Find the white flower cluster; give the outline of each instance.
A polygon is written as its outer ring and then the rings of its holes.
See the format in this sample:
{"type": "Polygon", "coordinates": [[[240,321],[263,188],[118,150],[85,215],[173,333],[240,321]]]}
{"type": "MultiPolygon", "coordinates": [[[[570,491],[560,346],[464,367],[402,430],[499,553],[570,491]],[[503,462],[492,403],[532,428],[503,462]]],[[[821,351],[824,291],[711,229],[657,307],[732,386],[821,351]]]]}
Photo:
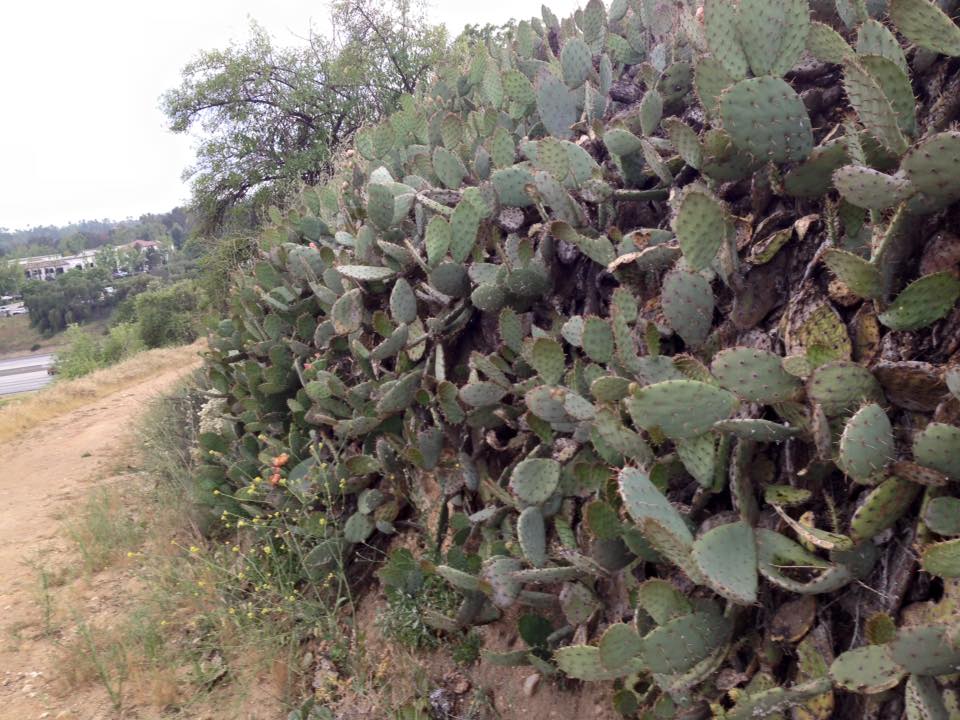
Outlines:
{"type": "Polygon", "coordinates": [[[223,416],[227,406],[226,399],[222,398],[211,398],[201,407],[198,415],[199,419],[199,429],[200,433],[210,432],[219,434],[225,429],[226,421],[223,416]]]}

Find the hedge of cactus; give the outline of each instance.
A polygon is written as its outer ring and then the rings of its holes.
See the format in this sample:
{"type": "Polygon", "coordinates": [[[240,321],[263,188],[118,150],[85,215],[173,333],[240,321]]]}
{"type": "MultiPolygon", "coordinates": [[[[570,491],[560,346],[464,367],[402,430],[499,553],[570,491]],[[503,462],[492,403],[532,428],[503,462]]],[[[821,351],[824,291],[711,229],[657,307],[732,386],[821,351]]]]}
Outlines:
{"type": "Polygon", "coordinates": [[[428,474],[440,483],[438,543],[458,548],[457,562],[424,565],[464,594],[457,616],[430,618],[443,631],[515,618],[517,606],[552,619],[554,629],[534,647],[486,657],[486,662],[532,666],[544,675],[611,683],[618,710],[648,718],[865,717],[957,718],[960,706],[951,678],[960,670],[960,308],[960,239],[952,233],[960,191],[960,133],[950,128],[960,113],[960,28],[948,16],[955,3],[924,0],[839,0],[810,7],[807,0],[616,0],[591,2],[562,22],[549,10],[517,25],[503,45],[477,45],[465,66],[444,67],[388,120],[357,134],[354,147],[327,185],[310,189],[262,235],[263,256],[235,290],[232,313],[212,337],[207,366],[212,386],[227,401],[226,431],[202,437],[207,459],[201,478],[212,502],[254,516],[293,506],[307,512],[299,539],[318,575],[396,533],[412,491],[428,474]]]}

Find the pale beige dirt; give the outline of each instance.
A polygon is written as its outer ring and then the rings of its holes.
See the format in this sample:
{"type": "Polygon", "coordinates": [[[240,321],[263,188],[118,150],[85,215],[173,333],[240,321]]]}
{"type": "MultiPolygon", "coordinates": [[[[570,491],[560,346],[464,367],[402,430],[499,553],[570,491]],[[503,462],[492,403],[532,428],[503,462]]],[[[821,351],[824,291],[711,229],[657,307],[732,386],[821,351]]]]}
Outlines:
{"type": "MultiPolygon", "coordinates": [[[[0,447],[0,623],[0,719],[23,720],[38,718],[69,718],[77,720],[98,720],[126,716],[113,708],[103,687],[98,683],[65,693],[57,662],[61,656],[57,632],[45,632],[43,597],[38,567],[45,567],[55,576],[59,570],[70,577],[79,560],[64,534],[64,523],[81,508],[90,490],[100,485],[139,480],[128,472],[137,455],[132,436],[140,414],[150,400],[169,388],[198,364],[196,360],[172,370],[168,369],[102,399],[48,421],[0,447]]],[[[131,569],[120,566],[87,578],[72,579],[64,586],[50,589],[52,606],[68,605],[73,613],[81,613],[91,625],[103,626],[119,616],[134,594],[137,582],[131,569]]]]}

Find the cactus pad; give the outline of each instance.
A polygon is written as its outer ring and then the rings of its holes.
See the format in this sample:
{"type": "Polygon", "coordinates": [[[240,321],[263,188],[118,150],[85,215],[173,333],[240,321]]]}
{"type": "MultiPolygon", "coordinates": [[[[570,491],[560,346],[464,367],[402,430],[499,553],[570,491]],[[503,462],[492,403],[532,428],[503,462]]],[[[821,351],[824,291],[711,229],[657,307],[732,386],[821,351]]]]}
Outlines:
{"type": "Polygon", "coordinates": [[[586,81],[593,69],[593,63],[591,50],[583,40],[577,38],[573,38],[564,43],[560,57],[564,81],[570,89],[578,88],[586,81]]]}
{"type": "Polygon", "coordinates": [[[693,559],[709,586],[723,597],[734,602],[748,605],[756,602],[758,584],[756,546],[752,528],[743,521],[716,526],[695,541],[692,552],[693,559]]]}
{"type": "Polygon", "coordinates": [[[924,547],[921,554],[921,564],[924,570],[930,574],[945,578],[960,578],[960,538],[942,542],[929,544],[924,547]]]}
{"type": "Polygon", "coordinates": [[[621,671],[616,669],[612,671],[605,668],[601,661],[600,651],[598,647],[583,645],[572,645],[558,649],[554,656],[558,668],[569,677],[580,680],[589,681],[597,681],[610,680],[620,677],[621,671]]]}
{"type": "Polygon", "coordinates": [[[940,535],[947,536],[955,536],[960,535],[960,498],[942,496],[930,499],[923,511],[922,519],[929,529],[940,535]]]}
{"type": "Polygon", "coordinates": [[[757,442],[782,442],[801,433],[801,429],[763,419],[729,419],[720,421],[714,424],[714,429],[718,431],[728,433],[736,437],[757,442]]]}
{"type": "Polygon", "coordinates": [[[948,271],[944,271],[922,277],[909,285],[893,302],[889,308],[878,316],[881,323],[893,330],[916,330],[927,326],[945,316],[952,308],[960,296],[960,280],[948,271]]]}
{"type": "Polygon", "coordinates": [[[530,505],[538,505],[547,501],[557,488],[560,476],[560,465],[553,459],[528,459],[520,462],[514,469],[511,475],[510,486],[519,499],[523,502],[530,505]]]}
{"type": "Polygon", "coordinates": [[[571,127],[579,118],[579,113],[576,96],[565,84],[562,80],[545,68],[537,76],[535,84],[537,106],[543,123],[552,136],[562,139],[568,139],[571,135],[571,127]]]}
{"type": "Polygon", "coordinates": [[[947,627],[942,625],[929,625],[900,628],[896,636],[887,646],[893,661],[901,666],[908,672],[919,675],[945,675],[955,673],[960,666],[960,648],[954,647],[949,636],[947,627]]]}
{"type": "Polygon", "coordinates": [[[716,436],[712,433],[688,439],[675,441],[677,454],[688,473],[703,487],[709,487],[713,485],[716,468],[716,436]]]}
{"type": "Polygon", "coordinates": [[[836,170],[833,175],[833,181],[836,188],[847,201],[859,207],[878,210],[882,210],[895,206],[907,198],[911,191],[910,183],[903,177],[888,175],[873,169],[855,165],[847,165],[836,170]]]}
{"type": "Polygon", "coordinates": [[[700,185],[690,185],[685,189],[673,221],[673,228],[679,240],[684,257],[689,268],[695,271],[708,267],[713,260],[722,244],[732,231],[732,221],[724,205],[704,187],[700,185]]]}
{"type": "Polygon", "coordinates": [[[894,447],[893,428],[887,415],[879,405],[872,403],[861,408],[847,423],[840,441],[840,459],[842,468],[854,479],[861,482],[869,482],[877,477],[894,457],[894,447]]]}
{"type": "Polygon", "coordinates": [[[827,416],[834,417],[858,407],[862,402],[882,399],[882,391],[878,382],[866,368],[850,362],[836,361],[822,366],[815,371],[808,382],[807,391],[809,397],[821,405],[827,416]]]}
{"type": "Polygon", "coordinates": [[[715,386],[693,380],[667,380],[638,390],[627,402],[628,409],[635,423],[645,429],[659,428],[666,436],[676,439],[691,438],[705,433],[710,430],[715,422],[725,419],[733,412],[737,403],[735,397],[727,391],[715,386]]]}
{"type": "Polygon", "coordinates": [[[636,656],[640,654],[643,646],[640,637],[632,627],[623,623],[616,623],[608,627],[601,638],[599,644],[599,650],[601,662],[606,668],[612,671],[618,671],[625,675],[632,671],[636,656]]]}
{"type": "Polygon", "coordinates": [[[712,325],[714,306],[714,298],[709,282],[697,273],[676,269],[666,275],[663,285],[662,300],[663,312],[671,326],[689,347],[698,347],[705,341],[712,325]]]}
{"type": "Polygon", "coordinates": [[[857,59],[849,58],[844,63],[844,86],[850,103],[854,108],[867,131],[881,143],[888,150],[898,155],[903,153],[907,148],[907,141],[900,129],[896,112],[877,79],[857,59]]]}
{"type": "Polygon", "coordinates": [[[891,18],[899,31],[911,42],[925,49],[951,56],[960,56],[960,28],[934,3],[929,0],[891,0],[889,11],[891,18]]]}
{"type": "Polygon", "coordinates": [[[841,64],[848,58],[853,56],[853,50],[844,38],[838,32],[828,25],[816,21],[811,23],[809,34],[807,38],[807,48],[811,55],[822,62],[841,64]]]}
{"type": "Polygon", "coordinates": [[[902,162],[901,167],[912,184],[918,191],[936,199],[951,201],[960,197],[960,178],[955,171],[955,167],[960,163],[960,132],[951,131],[932,135],[909,150],[902,162]]]}
{"type": "Polygon", "coordinates": [[[566,363],[566,359],[562,347],[554,340],[547,338],[539,338],[532,343],[529,355],[530,364],[538,373],[546,384],[554,385],[558,383],[564,374],[566,363]]]}
{"type": "Polygon", "coordinates": [[[793,89],[780,78],[761,77],[743,80],[724,91],[720,99],[720,113],[725,130],[729,133],[735,145],[760,161],[771,161],[776,163],[799,162],[808,157],[813,147],[813,138],[809,115],[802,101],[793,89]]]}
{"type": "Polygon", "coordinates": [[[906,707],[906,720],[949,720],[949,714],[942,695],[936,681],[931,677],[927,676],[911,675],[906,682],[904,698],[906,707]]]}
{"type": "Polygon", "coordinates": [[[855,541],[865,540],[873,537],[895,524],[899,518],[903,516],[912,504],[920,490],[919,485],[897,477],[891,477],[872,489],[854,513],[850,521],[850,537],[855,541]]]}
{"type": "Polygon", "coordinates": [[[659,625],[663,625],[674,619],[691,613],[693,608],[686,596],[669,582],[661,579],[649,579],[642,583],[637,590],[637,604],[659,625]]]}
{"type": "Polygon", "coordinates": [[[689,545],[693,543],[693,536],[683,519],[669,501],[650,480],[647,474],[635,468],[624,468],[619,475],[619,487],[621,497],[628,512],[636,522],[646,518],[653,518],[659,521],[683,542],[689,545]]]}
{"type": "Polygon", "coordinates": [[[867,55],[876,55],[884,57],[892,61],[905,73],[909,71],[904,53],[896,37],[887,27],[877,20],[870,18],[861,24],[858,30],[856,48],[858,54],[862,56],[867,55]]]}
{"type": "Polygon", "coordinates": [[[955,481],[960,479],[960,428],[942,423],[931,423],[914,437],[913,452],[915,461],[924,466],[939,471],[955,481]]]}
{"type": "Polygon", "coordinates": [[[767,404],[789,400],[797,394],[801,387],[800,381],[783,369],[780,357],[767,351],[744,347],[736,347],[721,351],[715,356],[710,370],[721,386],[737,394],[745,400],[767,404]]]}
{"type": "Polygon", "coordinates": [[[644,666],[652,672],[670,674],[684,672],[694,666],[727,640],[730,628],[723,616],[716,612],[708,611],[699,611],[672,620],[648,633],[643,639],[642,659],[644,666]]]}
{"type": "Polygon", "coordinates": [[[546,546],[546,533],[543,515],[539,507],[532,505],[522,511],[517,521],[517,536],[525,557],[530,564],[538,568],[546,564],[547,559],[546,546]]]}
{"type": "Polygon", "coordinates": [[[844,652],[830,666],[830,676],[837,685],[852,692],[874,694],[895,687],[906,676],[906,671],[894,661],[885,645],[871,645],[844,652]]]}
{"type": "Polygon", "coordinates": [[[747,56],[739,41],[738,20],[738,9],[734,4],[723,0],[709,0],[705,5],[704,23],[706,39],[713,58],[717,59],[732,78],[741,79],[747,76],[749,68],[747,56]]]}

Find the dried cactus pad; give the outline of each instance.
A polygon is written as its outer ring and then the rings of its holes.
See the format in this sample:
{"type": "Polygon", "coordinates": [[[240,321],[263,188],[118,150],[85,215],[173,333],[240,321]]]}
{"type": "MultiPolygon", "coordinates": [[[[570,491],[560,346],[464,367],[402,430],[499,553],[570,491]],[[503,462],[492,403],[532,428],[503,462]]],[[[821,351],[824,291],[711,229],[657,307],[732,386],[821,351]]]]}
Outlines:
{"type": "Polygon", "coordinates": [[[761,161],[770,161],[778,163],[797,162],[804,160],[813,148],[813,135],[809,116],[803,102],[793,89],[782,79],[770,77],[744,79],[722,93],[720,100],[720,112],[724,128],[730,135],[735,145],[761,161]]]}

